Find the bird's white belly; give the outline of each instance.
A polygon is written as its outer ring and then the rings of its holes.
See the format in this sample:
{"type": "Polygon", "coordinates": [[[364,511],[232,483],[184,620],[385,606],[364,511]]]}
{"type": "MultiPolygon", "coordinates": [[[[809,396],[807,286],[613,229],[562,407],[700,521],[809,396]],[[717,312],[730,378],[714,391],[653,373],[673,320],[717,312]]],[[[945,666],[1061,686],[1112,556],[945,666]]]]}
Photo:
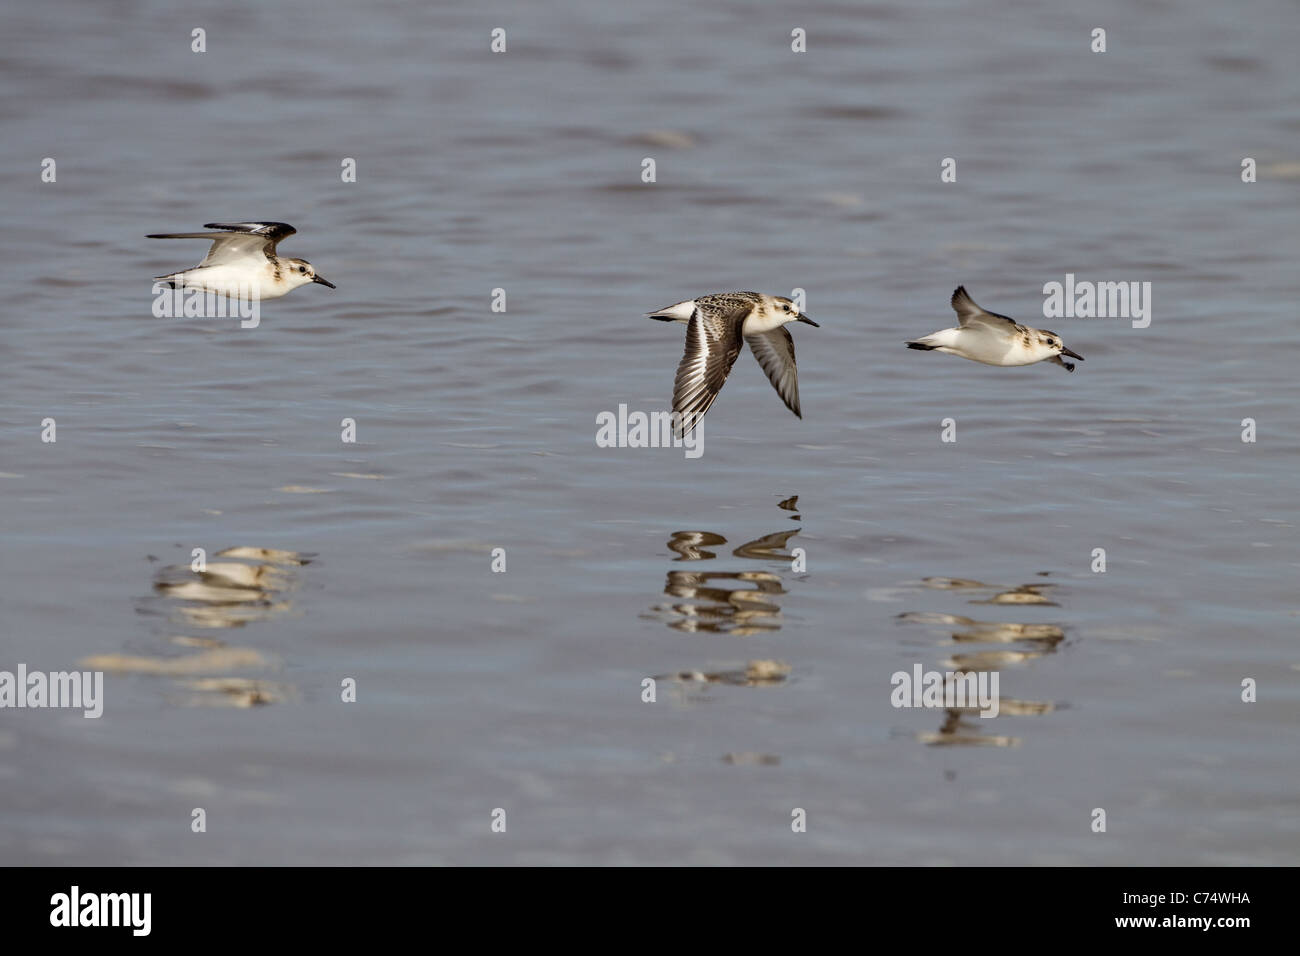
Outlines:
{"type": "Polygon", "coordinates": [[[247,298],[268,299],[281,297],[290,291],[286,282],[276,282],[272,265],[268,262],[263,265],[243,266],[220,265],[190,270],[181,274],[187,287],[197,287],[219,294],[235,298],[247,298]]]}
{"type": "Polygon", "coordinates": [[[1018,336],[1013,337],[963,329],[954,338],[954,343],[939,349],[985,364],[997,366],[1017,366],[1031,364],[1038,361],[1043,357],[1025,348],[1018,336]]]}

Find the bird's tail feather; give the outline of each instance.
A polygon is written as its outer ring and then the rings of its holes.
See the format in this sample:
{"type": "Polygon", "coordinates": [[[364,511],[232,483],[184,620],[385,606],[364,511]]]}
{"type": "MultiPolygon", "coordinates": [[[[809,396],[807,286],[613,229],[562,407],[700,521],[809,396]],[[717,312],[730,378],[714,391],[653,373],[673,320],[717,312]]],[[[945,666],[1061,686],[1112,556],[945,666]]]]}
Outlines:
{"type": "Polygon", "coordinates": [[[676,321],[685,323],[689,321],[696,309],[696,303],[692,300],[687,300],[646,314],[650,317],[662,321],[676,321]]]}

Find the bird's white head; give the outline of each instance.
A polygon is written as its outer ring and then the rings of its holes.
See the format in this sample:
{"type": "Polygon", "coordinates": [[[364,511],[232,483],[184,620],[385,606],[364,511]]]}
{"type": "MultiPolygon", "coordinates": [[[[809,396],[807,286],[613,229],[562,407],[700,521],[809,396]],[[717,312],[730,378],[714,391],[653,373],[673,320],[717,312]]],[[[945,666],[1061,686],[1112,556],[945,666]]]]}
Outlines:
{"type": "Polygon", "coordinates": [[[282,260],[285,264],[284,279],[291,288],[311,283],[316,283],[324,285],[332,289],[337,287],[334,284],[317,275],[312,265],[304,259],[296,258],[282,260]]]}
{"type": "Polygon", "coordinates": [[[797,309],[793,301],[787,297],[763,295],[751,311],[745,322],[744,329],[745,334],[766,332],[793,321],[803,322],[819,328],[819,325],[797,309]]]}
{"type": "Polygon", "coordinates": [[[1042,358],[1049,359],[1061,355],[1065,355],[1082,361],[1084,357],[1064,346],[1061,336],[1048,330],[1034,330],[1034,340],[1032,344],[1035,350],[1041,352],[1042,358]]]}

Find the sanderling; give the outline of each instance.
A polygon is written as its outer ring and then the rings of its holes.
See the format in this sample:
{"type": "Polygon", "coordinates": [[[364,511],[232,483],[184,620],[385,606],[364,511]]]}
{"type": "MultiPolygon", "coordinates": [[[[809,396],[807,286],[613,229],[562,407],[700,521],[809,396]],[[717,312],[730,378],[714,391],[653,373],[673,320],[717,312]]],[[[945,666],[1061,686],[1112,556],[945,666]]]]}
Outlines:
{"type": "Polygon", "coordinates": [[[239,222],[235,223],[208,223],[203,228],[221,231],[171,234],[151,234],[146,238],[207,238],[213,243],[204,259],[194,268],[155,278],[169,281],[172,287],[198,288],[231,297],[253,296],[264,299],[281,297],[299,286],[315,282],[333,289],[334,285],[316,274],[310,263],[300,258],[281,258],[276,255],[276,244],[297,232],[290,224],[279,222],[239,222]]]}
{"type": "Polygon", "coordinates": [[[646,314],[660,321],[676,321],[688,324],[684,354],[677,371],[674,388],[673,408],[680,420],[680,429],[684,431],[700,420],[716,399],[739,353],[743,336],[787,407],[801,419],[794,345],[785,323],[801,321],[819,328],[817,323],[797,310],[789,298],[752,292],[734,292],[704,295],[646,314]]]}
{"type": "Polygon", "coordinates": [[[1061,359],[1061,354],[1082,360],[1082,356],[1064,346],[1059,336],[1054,332],[1022,326],[1009,317],[983,310],[970,297],[962,285],[953,292],[951,303],[959,317],[960,327],[941,330],[906,343],[910,349],[937,350],[985,364],[997,366],[1022,366],[1046,360],[1060,365],[1071,373],[1076,366],[1061,359]]]}

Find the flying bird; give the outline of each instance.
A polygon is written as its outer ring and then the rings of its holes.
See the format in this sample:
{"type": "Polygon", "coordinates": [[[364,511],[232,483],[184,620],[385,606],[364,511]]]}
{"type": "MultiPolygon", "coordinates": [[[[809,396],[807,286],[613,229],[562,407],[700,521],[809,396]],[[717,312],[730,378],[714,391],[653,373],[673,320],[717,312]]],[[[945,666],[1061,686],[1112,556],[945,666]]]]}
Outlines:
{"type": "Polygon", "coordinates": [[[940,330],[906,343],[910,349],[936,350],[993,366],[1023,366],[1046,360],[1073,372],[1075,365],[1062,359],[1062,354],[1082,361],[1084,357],[1064,346],[1060,336],[1053,332],[1024,326],[1007,316],[982,310],[971,298],[962,285],[952,295],[951,303],[959,318],[959,327],[940,330]]]}
{"type": "Polygon", "coordinates": [[[820,327],[795,307],[792,299],[752,292],[732,292],[703,295],[647,314],[651,318],[688,324],[684,353],[676,373],[672,407],[678,418],[678,431],[683,434],[702,418],[716,399],[740,351],[742,340],[747,343],[785,405],[801,419],[794,341],[785,324],[797,321],[820,327]]]}
{"type": "Polygon", "coordinates": [[[156,278],[176,288],[197,288],[231,297],[279,298],[301,285],[316,283],[335,289],[334,284],[317,275],[311,264],[304,259],[279,257],[276,253],[277,244],[297,231],[290,224],[279,222],[208,223],[203,228],[220,231],[164,234],[150,234],[147,238],[172,239],[208,239],[213,243],[205,257],[196,267],[156,278]]]}

